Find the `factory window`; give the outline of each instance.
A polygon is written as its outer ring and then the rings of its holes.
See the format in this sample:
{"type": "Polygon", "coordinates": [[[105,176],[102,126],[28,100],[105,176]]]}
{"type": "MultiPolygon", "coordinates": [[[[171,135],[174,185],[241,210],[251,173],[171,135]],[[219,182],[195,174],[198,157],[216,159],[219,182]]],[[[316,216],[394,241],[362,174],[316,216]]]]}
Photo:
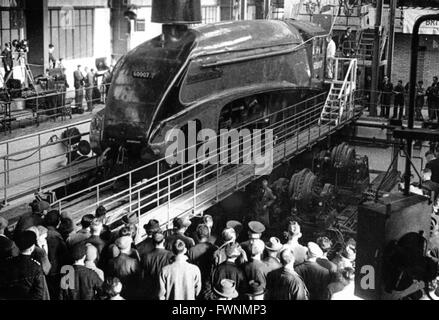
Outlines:
{"type": "Polygon", "coordinates": [[[219,7],[217,6],[202,6],[202,22],[203,24],[214,23],[218,21],[217,17],[217,13],[219,9],[219,7]]]}
{"type": "Polygon", "coordinates": [[[22,11],[4,10],[0,10],[0,41],[3,50],[4,43],[8,43],[20,38],[20,29],[22,26],[20,20],[22,17],[22,11]]]}
{"type": "Polygon", "coordinates": [[[146,23],[145,19],[137,19],[135,22],[135,32],[145,32],[146,30],[146,23]]]}
{"type": "Polygon", "coordinates": [[[49,12],[50,41],[55,47],[55,58],[63,58],[67,60],[80,58],[91,57],[94,55],[93,45],[94,31],[94,9],[76,9],[69,12],[57,9],[54,9],[49,12]]]}

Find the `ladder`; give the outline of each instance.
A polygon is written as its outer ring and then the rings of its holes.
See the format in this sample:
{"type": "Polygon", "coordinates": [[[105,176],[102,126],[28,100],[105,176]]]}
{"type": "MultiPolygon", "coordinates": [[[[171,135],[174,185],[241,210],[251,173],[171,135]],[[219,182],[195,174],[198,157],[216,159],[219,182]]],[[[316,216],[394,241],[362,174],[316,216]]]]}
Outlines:
{"type": "Polygon", "coordinates": [[[321,125],[327,124],[334,125],[338,125],[339,123],[340,110],[341,106],[341,101],[339,98],[343,86],[343,82],[332,82],[330,90],[325,105],[324,104],[322,115],[320,121],[321,125]]]}

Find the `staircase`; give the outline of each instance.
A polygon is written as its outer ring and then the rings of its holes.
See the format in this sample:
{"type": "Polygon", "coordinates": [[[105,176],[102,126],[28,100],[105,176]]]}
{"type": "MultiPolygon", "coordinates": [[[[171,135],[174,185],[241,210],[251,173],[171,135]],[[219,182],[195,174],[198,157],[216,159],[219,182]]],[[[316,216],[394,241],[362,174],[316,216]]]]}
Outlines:
{"type": "Polygon", "coordinates": [[[338,125],[341,105],[341,101],[339,98],[343,86],[343,82],[332,82],[330,90],[326,102],[324,106],[320,121],[321,125],[327,124],[334,125],[338,125]]]}
{"type": "Polygon", "coordinates": [[[357,56],[359,60],[367,61],[370,60],[371,62],[373,55],[373,50],[374,40],[375,34],[373,29],[367,29],[362,31],[360,36],[357,56]]]}
{"type": "MultiPolygon", "coordinates": [[[[360,61],[372,61],[373,57],[373,49],[374,43],[375,33],[373,29],[366,29],[361,32],[358,44],[357,51],[357,59],[360,61]]],[[[383,60],[383,58],[385,51],[388,38],[388,34],[386,30],[383,30],[383,33],[381,37],[380,46],[380,59],[385,61],[385,56],[383,60]]]]}
{"type": "Polygon", "coordinates": [[[331,85],[328,96],[322,110],[321,116],[319,120],[319,125],[337,126],[351,114],[353,114],[355,108],[354,97],[354,93],[356,89],[358,59],[342,58],[336,58],[334,65],[335,66],[334,79],[330,80],[331,85]]]}

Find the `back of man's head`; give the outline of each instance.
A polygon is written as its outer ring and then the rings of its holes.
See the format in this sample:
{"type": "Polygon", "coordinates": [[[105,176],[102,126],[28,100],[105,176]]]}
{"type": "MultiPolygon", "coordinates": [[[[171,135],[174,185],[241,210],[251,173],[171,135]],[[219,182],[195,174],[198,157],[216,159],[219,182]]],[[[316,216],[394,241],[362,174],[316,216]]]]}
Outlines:
{"type": "Polygon", "coordinates": [[[81,220],[81,225],[83,229],[86,229],[90,227],[92,222],[93,222],[94,218],[94,216],[90,214],[86,214],[88,215],[84,215],[81,220]]]}
{"type": "Polygon", "coordinates": [[[295,259],[294,255],[291,249],[284,249],[280,254],[280,260],[283,266],[292,265],[294,265],[295,259]]]}
{"type": "Polygon", "coordinates": [[[222,237],[224,241],[224,242],[228,242],[235,241],[236,239],[236,231],[232,228],[226,228],[222,233],[222,237]]]}
{"type": "Polygon", "coordinates": [[[175,255],[181,255],[186,253],[186,246],[184,242],[182,240],[178,239],[173,243],[172,250],[175,255]]]}
{"type": "Polygon", "coordinates": [[[60,222],[61,216],[59,212],[60,211],[53,210],[49,212],[48,212],[46,216],[44,218],[44,222],[47,228],[48,227],[54,227],[54,228],[58,227],[58,226],[60,222]]]}
{"type": "Polygon", "coordinates": [[[107,211],[105,207],[104,206],[100,206],[96,209],[95,213],[95,217],[98,219],[104,220],[106,216],[107,211]]]}
{"type": "Polygon", "coordinates": [[[72,253],[71,251],[73,261],[76,262],[85,259],[87,254],[87,248],[85,244],[83,243],[79,243],[72,248],[72,253]]]}
{"type": "Polygon", "coordinates": [[[103,228],[103,224],[101,220],[94,218],[90,226],[90,230],[92,235],[98,235],[98,237],[101,233],[103,228]]]}

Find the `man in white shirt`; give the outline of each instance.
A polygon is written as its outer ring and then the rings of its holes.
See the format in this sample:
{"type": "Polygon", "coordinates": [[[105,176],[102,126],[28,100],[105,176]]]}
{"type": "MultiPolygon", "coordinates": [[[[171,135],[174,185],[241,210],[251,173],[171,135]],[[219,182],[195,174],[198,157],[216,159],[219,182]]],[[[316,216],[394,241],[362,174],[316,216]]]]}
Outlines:
{"type": "Polygon", "coordinates": [[[327,66],[328,70],[327,71],[327,75],[329,79],[333,79],[334,75],[334,61],[336,53],[336,45],[334,41],[331,36],[330,34],[327,38],[328,45],[327,50],[327,66]]]}

